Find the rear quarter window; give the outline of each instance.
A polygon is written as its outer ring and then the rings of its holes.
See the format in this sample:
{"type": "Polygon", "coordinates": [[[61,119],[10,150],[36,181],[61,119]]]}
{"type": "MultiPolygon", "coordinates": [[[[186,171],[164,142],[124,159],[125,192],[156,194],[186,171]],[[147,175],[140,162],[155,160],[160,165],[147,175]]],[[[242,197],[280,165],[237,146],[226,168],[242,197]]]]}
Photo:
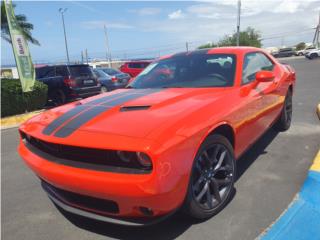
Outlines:
{"type": "Polygon", "coordinates": [[[93,72],[91,68],[92,67],[86,66],[69,66],[69,68],[70,72],[73,77],[94,77],[93,72]]]}
{"type": "Polygon", "coordinates": [[[55,77],[55,68],[53,67],[43,67],[39,68],[36,68],[35,70],[36,74],[36,78],[38,79],[51,77],[55,77]]]}

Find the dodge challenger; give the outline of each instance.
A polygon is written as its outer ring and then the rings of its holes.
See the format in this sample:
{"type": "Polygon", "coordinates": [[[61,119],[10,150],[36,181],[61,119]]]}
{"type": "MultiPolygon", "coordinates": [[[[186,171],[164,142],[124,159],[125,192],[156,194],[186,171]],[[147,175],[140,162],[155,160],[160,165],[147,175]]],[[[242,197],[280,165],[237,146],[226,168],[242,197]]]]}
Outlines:
{"type": "Polygon", "coordinates": [[[272,127],[280,131],[285,131],[290,127],[292,116],[292,98],[296,76],[294,69],[288,65],[283,64],[261,49],[249,47],[225,47],[192,51],[165,56],[154,61],[125,88],[64,105],[44,112],[32,118],[19,127],[20,141],[18,151],[24,161],[40,179],[42,186],[54,204],[68,212],[103,221],[121,224],[140,225],[155,223],[179,210],[197,219],[207,219],[221,211],[230,199],[234,188],[237,159],[267,130],[272,127]]]}

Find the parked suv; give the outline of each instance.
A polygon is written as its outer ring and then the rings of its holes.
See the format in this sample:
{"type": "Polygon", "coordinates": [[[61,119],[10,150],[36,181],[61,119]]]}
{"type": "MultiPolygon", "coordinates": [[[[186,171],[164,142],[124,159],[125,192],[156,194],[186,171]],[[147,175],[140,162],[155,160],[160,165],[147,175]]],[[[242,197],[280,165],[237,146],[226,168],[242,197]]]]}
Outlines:
{"type": "Polygon", "coordinates": [[[44,83],[48,86],[48,100],[53,102],[55,105],[59,105],[63,104],[67,101],[77,98],[82,98],[92,96],[100,93],[101,86],[94,74],[90,66],[84,64],[78,65],[62,65],[48,66],[36,68],[36,79],[44,83]]]}
{"type": "Polygon", "coordinates": [[[310,51],[308,51],[305,55],[305,57],[309,59],[313,59],[319,57],[320,57],[320,49],[314,49],[310,51]]]}
{"type": "Polygon", "coordinates": [[[128,73],[131,77],[135,77],[145,68],[152,62],[151,60],[147,60],[143,61],[139,60],[140,61],[132,61],[124,63],[120,68],[120,71],[124,73],[128,73]]]}
{"type": "Polygon", "coordinates": [[[295,52],[293,48],[284,48],[280,49],[277,53],[275,53],[272,55],[277,58],[284,57],[290,57],[296,54],[295,53],[295,52]]]}

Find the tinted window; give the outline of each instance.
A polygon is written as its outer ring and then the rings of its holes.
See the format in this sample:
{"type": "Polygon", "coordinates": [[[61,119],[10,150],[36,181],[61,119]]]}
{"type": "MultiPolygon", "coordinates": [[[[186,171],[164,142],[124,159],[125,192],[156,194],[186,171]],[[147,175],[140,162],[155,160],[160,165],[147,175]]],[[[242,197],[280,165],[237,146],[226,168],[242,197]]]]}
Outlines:
{"type": "Polygon", "coordinates": [[[120,72],[114,69],[110,68],[106,68],[101,70],[110,75],[115,75],[120,73],[120,72]]]}
{"type": "Polygon", "coordinates": [[[75,77],[93,77],[93,73],[91,67],[87,66],[79,65],[80,66],[75,65],[73,66],[69,66],[70,71],[72,76],[75,77]]]}
{"type": "Polygon", "coordinates": [[[264,54],[256,52],[257,53],[252,53],[246,54],[245,58],[244,59],[242,77],[242,83],[245,84],[255,80],[255,76],[258,71],[265,70],[272,71],[274,66],[273,64],[264,54]]]}
{"type": "Polygon", "coordinates": [[[128,66],[130,68],[143,68],[142,64],[140,63],[129,63],[128,66]]]}
{"type": "Polygon", "coordinates": [[[187,88],[198,87],[215,87],[232,86],[233,84],[235,72],[236,60],[235,56],[230,54],[204,54],[193,54],[181,56],[176,56],[171,58],[160,60],[151,64],[140,73],[135,80],[129,85],[134,88],[158,88],[183,87],[187,88]]]}
{"type": "Polygon", "coordinates": [[[96,70],[93,70],[97,77],[106,78],[112,78],[110,76],[106,74],[103,70],[98,69],[94,69],[96,70]]]}
{"type": "Polygon", "coordinates": [[[56,76],[61,76],[65,77],[69,76],[69,74],[68,70],[66,66],[58,66],[60,67],[56,67],[56,76]]]}
{"type": "Polygon", "coordinates": [[[133,63],[128,63],[128,67],[131,68],[139,68],[139,69],[147,67],[150,63],[148,62],[131,62],[133,63]]]}
{"type": "Polygon", "coordinates": [[[36,78],[41,79],[39,78],[55,77],[55,68],[53,67],[42,67],[40,68],[36,68],[36,78]]]}

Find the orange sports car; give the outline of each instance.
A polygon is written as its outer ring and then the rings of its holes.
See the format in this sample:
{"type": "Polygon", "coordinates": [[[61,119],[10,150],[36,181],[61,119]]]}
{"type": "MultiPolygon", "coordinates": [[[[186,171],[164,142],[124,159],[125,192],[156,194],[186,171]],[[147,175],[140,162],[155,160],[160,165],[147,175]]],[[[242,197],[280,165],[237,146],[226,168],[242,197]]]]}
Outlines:
{"type": "Polygon", "coordinates": [[[213,216],[225,206],[232,194],[236,173],[236,160],[271,126],[283,132],[290,127],[292,115],[292,98],[295,81],[295,71],[288,65],[282,64],[261,49],[249,47],[228,47],[191,51],[163,57],[150,64],[127,88],[110,92],[75,102],[46,111],[22,124],[19,130],[21,139],[18,151],[25,162],[41,180],[43,188],[54,203],[64,210],[87,217],[120,224],[139,225],[154,223],[168,216],[179,209],[196,218],[203,219],[213,216]]]}

